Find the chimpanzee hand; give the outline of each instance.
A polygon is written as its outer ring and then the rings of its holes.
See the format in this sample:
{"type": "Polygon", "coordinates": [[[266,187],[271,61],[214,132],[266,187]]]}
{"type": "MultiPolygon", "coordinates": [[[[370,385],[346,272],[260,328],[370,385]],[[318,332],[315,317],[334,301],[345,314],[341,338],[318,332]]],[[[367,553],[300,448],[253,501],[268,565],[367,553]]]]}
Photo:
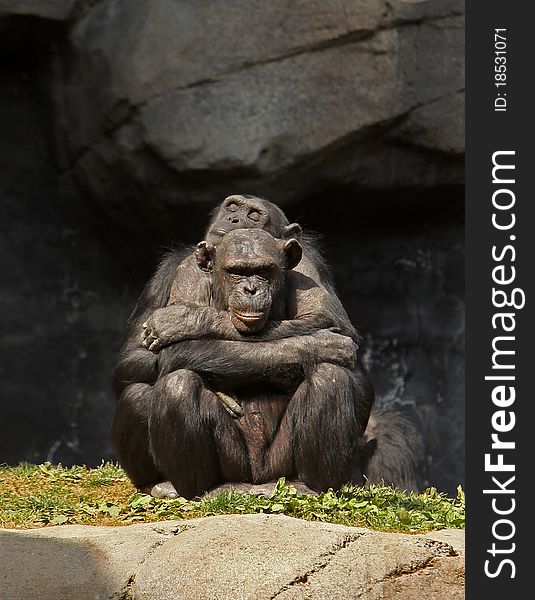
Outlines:
{"type": "Polygon", "coordinates": [[[315,339],[316,345],[315,350],[318,363],[324,362],[337,364],[352,370],[356,369],[357,361],[357,346],[351,338],[336,332],[336,327],[329,329],[324,329],[314,333],[311,337],[315,339]]]}
{"type": "Polygon", "coordinates": [[[142,336],[142,346],[156,353],[164,347],[176,342],[185,340],[200,339],[208,337],[216,339],[225,339],[237,341],[242,341],[242,336],[232,324],[229,314],[225,311],[219,311],[211,307],[200,307],[196,305],[178,303],[156,309],[149,319],[143,323],[142,336]]]}
{"type": "Polygon", "coordinates": [[[186,305],[176,304],[154,310],[156,311],[142,324],[142,345],[146,348],[156,353],[164,347],[181,340],[185,339],[192,334],[191,328],[188,317],[191,312],[191,308],[186,305]]]}
{"type": "Polygon", "coordinates": [[[234,418],[236,419],[240,418],[244,414],[243,410],[236,400],[231,396],[223,392],[215,392],[216,395],[221,401],[225,410],[234,418]]]}

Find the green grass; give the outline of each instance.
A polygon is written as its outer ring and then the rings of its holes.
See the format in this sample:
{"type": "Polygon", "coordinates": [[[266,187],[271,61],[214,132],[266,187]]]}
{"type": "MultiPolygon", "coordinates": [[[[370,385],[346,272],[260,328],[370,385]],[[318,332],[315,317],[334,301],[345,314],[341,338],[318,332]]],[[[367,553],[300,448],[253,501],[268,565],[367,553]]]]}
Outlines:
{"type": "Polygon", "coordinates": [[[464,493],[459,486],[456,499],[450,499],[432,487],[420,494],[404,494],[389,487],[371,486],[367,489],[346,487],[336,492],[330,491],[314,496],[299,495],[293,487],[286,485],[283,479],[279,480],[272,497],[262,497],[234,492],[223,492],[211,499],[190,501],[180,498],[173,500],[156,499],[136,491],[120,467],[109,463],[94,469],[79,466],[64,468],[47,463],[40,465],[21,464],[15,467],[0,467],[0,527],[27,528],[59,524],[121,525],[142,522],[200,517],[226,514],[249,514],[254,513],[283,514],[312,521],[320,521],[373,528],[378,530],[417,533],[443,528],[463,528],[465,521],[465,506],[464,493]]]}

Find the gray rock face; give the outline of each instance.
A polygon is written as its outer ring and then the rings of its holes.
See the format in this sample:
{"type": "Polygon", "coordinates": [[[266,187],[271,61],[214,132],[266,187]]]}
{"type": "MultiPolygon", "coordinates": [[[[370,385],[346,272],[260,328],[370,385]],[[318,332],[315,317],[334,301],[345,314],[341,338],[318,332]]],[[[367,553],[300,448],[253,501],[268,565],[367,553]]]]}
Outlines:
{"type": "Polygon", "coordinates": [[[324,6],[300,1],[289,10],[285,2],[258,3],[234,1],[221,13],[212,3],[166,0],[160,2],[111,0],[92,7],[71,29],[68,68],[58,73],[54,91],[63,116],[60,126],[64,165],[77,188],[121,194],[120,172],[133,179],[132,185],[159,186],[159,195],[171,194],[175,202],[186,197],[180,175],[210,174],[195,190],[198,199],[211,199],[222,184],[235,189],[254,183],[284,202],[333,180],[357,183],[381,189],[402,185],[435,185],[462,181],[462,163],[452,168],[451,158],[463,155],[463,3],[459,0],[440,0],[416,5],[365,0],[350,4],[334,1],[324,6]],[[415,178],[414,164],[427,160],[432,153],[437,167],[427,172],[425,182],[415,178]],[[395,168],[380,168],[378,164],[394,145],[398,150],[395,168]],[[88,178],[110,179],[95,190],[88,178]]]}
{"type": "Polygon", "coordinates": [[[0,0],[0,17],[4,16],[23,15],[32,16],[60,21],[65,19],[70,15],[74,8],[77,0],[0,0]]]}
{"type": "Polygon", "coordinates": [[[97,598],[127,598],[131,600],[204,599],[224,600],[267,599],[296,599],[397,598],[462,599],[464,595],[464,532],[455,530],[420,536],[384,533],[324,523],[311,523],[283,516],[261,515],[243,515],[119,527],[62,526],[28,531],[0,530],[0,543],[4,560],[0,588],[4,598],[76,599],[91,596],[97,598]]]}

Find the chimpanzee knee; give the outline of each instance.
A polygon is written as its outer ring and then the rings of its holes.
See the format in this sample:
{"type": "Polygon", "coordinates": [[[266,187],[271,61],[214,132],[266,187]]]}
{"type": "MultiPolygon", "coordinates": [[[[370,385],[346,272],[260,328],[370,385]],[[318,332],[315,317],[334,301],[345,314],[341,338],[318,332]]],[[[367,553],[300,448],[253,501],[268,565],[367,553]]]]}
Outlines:
{"type": "Polygon", "coordinates": [[[153,389],[148,425],[150,442],[152,452],[158,464],[167,462],[169,453],[176,456],[179,447],[184,445],[184,437],[192,437],[196,434],[201,435],[206,428],[200,404],[201,400],[200,395],[202,382],[197,374],[187,370],[178,370],[159,379],[153,389]],[[166,455],[162,462],[162,450],[166,455]]]}
{"type": "Polygon", "coordinates": [[[220,481],[220,464],[212,433],[213,419],[211,412],[214,406],[213,394],[206,389],[200,377],[191,371],[185,370],[178,370],[159,379],[154,389],[149,416],[149,435],[151,452],[159,468],[172,483],[179,494],[189,498],[199,495],[213,487],[220,481]]]}
{"type": "Polygon", "coordinates": [[[292,402],[295,442],[295,460],[298,478],[312,488],[318,490],[325,490],[330,487],[337,488],[346,483],[362,483],[358,467],[354,462],[359,460],[358,442],[362,434],[362,422],[363,402],[372,402],[366,396],[359,378],[355,373],[343,367],[328,363],[321,363],[314,368],[308,377],[299,388],[292,402]]]}
{"type": "Polygon", "coordinates": [[[154,392],[152,400],[152,408],[151,413],[169,410],[187,410],[193,407],[194,403],[198,403],[198,388],[203,384],[199,376],[193,372],[185,369],[181,369],[159,378],[154,386],[154,392]],[[170,398],[173,402],[169,402],[170,398]]]}
{"type": "Polygon", "coordinates": [[[148,423],[151,406],[152,386],[142,383],[128,385],[118,399],[112,430],[112,441],[116,450],[118,459],[136,487],[141,488],[155,483],[162,480],[163,476],[156,466],[149,449],[148,423]]]}

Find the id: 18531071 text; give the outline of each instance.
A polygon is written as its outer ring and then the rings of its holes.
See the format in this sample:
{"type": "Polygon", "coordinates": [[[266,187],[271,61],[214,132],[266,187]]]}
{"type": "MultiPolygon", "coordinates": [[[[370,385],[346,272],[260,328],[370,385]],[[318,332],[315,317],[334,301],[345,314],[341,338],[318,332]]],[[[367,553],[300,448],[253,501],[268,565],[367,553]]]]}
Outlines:
{"type": "Polygon", "coordinates": [[[494,103],[494,110],[497,112],[507,112],[507,30],[504,28],[498,28],[494,30],[494,80],[496,91],[494,103]]]}

